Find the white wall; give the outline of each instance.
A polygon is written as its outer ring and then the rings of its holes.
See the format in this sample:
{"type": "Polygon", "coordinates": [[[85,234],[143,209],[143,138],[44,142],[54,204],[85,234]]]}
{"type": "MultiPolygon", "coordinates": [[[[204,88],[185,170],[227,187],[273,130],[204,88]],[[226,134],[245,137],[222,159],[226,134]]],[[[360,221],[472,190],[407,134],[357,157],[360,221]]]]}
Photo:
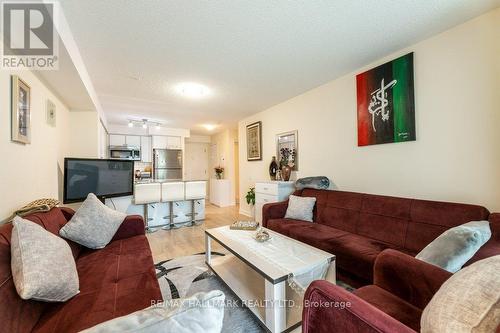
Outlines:
{"type": "Polygon", "coordinates": [[[99,128],[101,125],[97,112],[93,111],[75,111],[69,113],[69,127],[68,138],[64,139],[69,140],[71,157],[84,158],[99,158],[101,149],[100,147],[101,141],[99,128]]]}
{"type": "MultiPolygon", "coordinates": [[[[321,175],[328,176],[338,189],[388,195],[481,204],[493,211],[500,211],[500,8],[382,59],[319,87],[245,119],[239,123],[240,161],[240,199],[244,196],[249,187],[259,180],[268,179],[268,166],[275,151],[275,134],[298,129],[300,170],[296,176],[300,177],[321,175]],[[411,51],[414,53],[417,141],[413,142],[362,147],[357,147],[357,123],[355,75],[411,51]],[[263,136],[263,161],[248,162],[246,158],[246,138],[245,125],[262,120],[263,136]]],[[[244,199],[240,210],[247,215],[249,210],[244,199]]]]}

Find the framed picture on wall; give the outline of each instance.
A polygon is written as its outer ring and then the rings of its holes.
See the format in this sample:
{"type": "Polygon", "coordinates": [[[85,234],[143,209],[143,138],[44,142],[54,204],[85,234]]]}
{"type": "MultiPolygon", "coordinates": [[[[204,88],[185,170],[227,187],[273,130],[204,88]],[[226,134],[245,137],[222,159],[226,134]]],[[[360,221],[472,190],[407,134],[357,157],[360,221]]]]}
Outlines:
{"type": "Polygon", "coordinates": [[[276,137],[276,143],[277,149],[276,154],[279,164],[282,160],[284,156],[288,162],[293,164],[292,170],[298,171],[298,130],[293,130],[295,131],[291,131],[279,134],[276,137]]]}
{"type": "Polygon", "coordinates": [[[30,122],[31,116],[30,91],[30,87],[16,75],[12,75],[11,80],[11,140],[25,144],[29,144],[31,139],[31,126],[30,122]]]}
{"type": "Polygon", "coordinates": [[[247,161],[255,161],[262,160],[262,123],[259,121],[246,126],[247,146],[247,161]]]}
{"type": "Polygon", "coordinates": [[[388,143],[411,141],[416,141],[415,118],[414,87],[413,53],[409,53],[356,76],[357,92],[358,138],[358,146],[363,146],[388,143]]]}

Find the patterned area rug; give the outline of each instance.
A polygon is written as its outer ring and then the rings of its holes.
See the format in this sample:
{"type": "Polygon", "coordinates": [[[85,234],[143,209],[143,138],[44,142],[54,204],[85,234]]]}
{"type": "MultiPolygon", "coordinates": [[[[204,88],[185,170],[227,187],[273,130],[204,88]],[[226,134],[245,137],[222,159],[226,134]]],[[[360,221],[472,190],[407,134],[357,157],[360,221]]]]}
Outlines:
{"type": "MultiPolygon", "coordinates": [[[[199,253],[194,255],[176,258],[155,264],[158,280],[164,300],[186,297],[198,292],[204,292],[212,290],[220,290],[225,293],[227,304],[238,304],[238,297],[220,281],[218,277],[211,273],[205,263],[205,253],[199,253]]],[[[248,309],[240,305],[237,307],[226,306],[224,316],[223,327],[222,332],[246,332],[250,333],[265,332],[258,322],[248,309]]],[[[212,256],[223,256],[224,254],[212,252],[212,256]]]]}
{"type": "MultiPolygon", "coordinates": [[[[225,293],[227,304],[239,304],[239,306],[226,306],[224,316],[223,327],[222,332],[242,332],[249,333],[266,332],[260,325],[259,321],[251,314],[250,310],[241,305],[237,296],[229,289],[225,285],[220,279],[209,270],[205,263],[205,253],[176,258],[160,262],[155,265],[158,280],[164,300],[180,298],[186,297],[198,292],[205,292],[217,289],[225,293]]],[[[337,284],[350,292],[354,289],[338,280],[337,284]]],[[[212,252],[212,256],[224,256],[224,254],[216,252],[212,252]]]]}

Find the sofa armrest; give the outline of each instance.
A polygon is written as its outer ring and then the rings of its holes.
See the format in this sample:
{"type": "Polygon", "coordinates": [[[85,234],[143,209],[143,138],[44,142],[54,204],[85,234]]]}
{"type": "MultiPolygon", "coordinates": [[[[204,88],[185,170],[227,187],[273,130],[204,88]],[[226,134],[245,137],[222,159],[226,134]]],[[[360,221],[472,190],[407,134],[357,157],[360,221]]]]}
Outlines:
{"type": "Polygon", "coordinates": [[[139,215],[128,215],[124,220],[115,234],[112,240],[113,241],[127,238],[139,235],[145,235],[145,225],[143,217],[139,215]]]}
{"type": "Polygon", "coordinates": [[[420,309],[424,309],[431,299],[441,286],[453,274],[436,266],[430,264],[398,251],[390,249],[386,249],[377,256],[374,266],[374,284],[397,296],[420,309]]]}
{"type": "Polygon", "coordinates": [[[353,332],[361,333],[379,333],[383,332],[416,333],[412,329],[406,326],[357,296],[329,282],[322,280],[312,282],[306,291],[304,298],[304,305],[302,317],[302,333],[309,333],[353,332]]]}
{"type": "Polygon", "coordinates": [[[73,217],[73,216],[75,212],[72,208],[66,207],[59,207],[59,208],[63,214],[67,222],[68,221],[73,217]]]}
{"type": "Polygon", "coordinates": [[[288,201],[281,201],[283,202],[269,203],[264,205],[262,209],[263,210],[262,215],[262,225],[263,227],[267,227],[267,221],[271,219],[275,219],[282,218],[285,216],[288,205],[288,201]]]}

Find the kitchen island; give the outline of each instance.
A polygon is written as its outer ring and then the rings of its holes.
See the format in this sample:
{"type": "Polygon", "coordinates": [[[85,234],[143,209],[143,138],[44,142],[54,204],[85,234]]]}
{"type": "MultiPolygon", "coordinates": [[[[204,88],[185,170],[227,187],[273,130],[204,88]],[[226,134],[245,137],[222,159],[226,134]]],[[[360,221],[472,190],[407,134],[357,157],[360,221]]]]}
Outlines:
{"type": "Polygon", "coordinates": [[[147,224],[148,231],[153,231],[160,227],[166,229],[201,223],[205,217],[205,202],[207,182],[203,180],[197,181],[167,180],[153,179],[135,180],[134,187],[134,195],[125,197],[113,198],[106,199],[106,205],[119,211],[129,214],[137,214],[143,216],[147,224]]]}

